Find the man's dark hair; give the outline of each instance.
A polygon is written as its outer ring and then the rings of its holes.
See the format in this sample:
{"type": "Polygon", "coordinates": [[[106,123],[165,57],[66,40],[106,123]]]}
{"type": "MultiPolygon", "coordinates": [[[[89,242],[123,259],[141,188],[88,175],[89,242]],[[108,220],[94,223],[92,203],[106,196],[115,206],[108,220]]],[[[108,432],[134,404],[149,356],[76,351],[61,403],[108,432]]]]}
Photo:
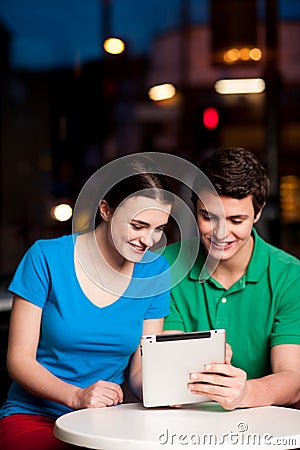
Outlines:
{"type": "MultiPolygon", "coordinates": [[[[253,153],[243,148],[235,147],[217,150],[211,155],[204,159],[197,167],[202,171],[210,181],[219,195],[239,199],[252,195],[255,217],[264,205],[268,196],[269,190],[269,180],[266,169],[264,168],[253,153]]],[[[195,207],[199,196],[199,186],[202,186],[201,181],[198,176],[194,183],[194,188],[192,192],[192,201],[195,207]]]]}

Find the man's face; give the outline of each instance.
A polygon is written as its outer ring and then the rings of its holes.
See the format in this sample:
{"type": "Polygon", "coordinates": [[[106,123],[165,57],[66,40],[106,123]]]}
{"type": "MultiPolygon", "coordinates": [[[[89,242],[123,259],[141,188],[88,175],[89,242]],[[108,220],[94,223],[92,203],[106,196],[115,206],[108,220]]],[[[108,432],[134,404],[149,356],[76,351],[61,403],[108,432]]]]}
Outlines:
{"type": "Polygon", "coordinates": [[[254,212],[252,196],[248,196],[242,199],[236,199],[231,197],[219,196],[209,192],[205,192],[197,202],[197,220],[201,239],[207,252],[209,252],[212,257],[223,261],[228,260],[238,255],[245,257],[250,256],[252,251],[252,240],[251,233],[253,225],[259,219],[261,212],[254,218],[254,212]]]}

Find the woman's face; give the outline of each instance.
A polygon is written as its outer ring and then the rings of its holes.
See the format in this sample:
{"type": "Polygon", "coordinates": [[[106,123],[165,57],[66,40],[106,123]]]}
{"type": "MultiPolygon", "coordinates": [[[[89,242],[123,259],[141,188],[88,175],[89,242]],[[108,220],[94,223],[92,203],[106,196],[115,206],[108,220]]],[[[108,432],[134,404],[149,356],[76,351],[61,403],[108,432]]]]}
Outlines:
{"type": "Polygon", "coordinates": [[[119,254],[123,256],[126,260],[137,262],[141,259],[145,252],[160,240],[168,221],[171,210],[171,205],[162,202],[158,200],[142,196],[136,196],[126,200],[115,210],[111,210],[108,221],[109,225],[108,230],[108,238],[119,254]]]}

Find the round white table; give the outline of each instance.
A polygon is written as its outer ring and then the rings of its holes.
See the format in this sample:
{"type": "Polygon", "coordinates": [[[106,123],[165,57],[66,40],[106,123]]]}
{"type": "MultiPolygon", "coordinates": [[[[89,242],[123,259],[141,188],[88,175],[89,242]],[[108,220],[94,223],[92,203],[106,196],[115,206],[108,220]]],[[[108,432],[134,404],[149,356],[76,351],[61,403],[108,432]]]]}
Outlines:
{"type": "Polygon", "coordinates": [[[208,448],[233,449],[250,448],[259,450],[264,449],[294,449],[300,447],[300,410],[274,406],[228,411],[223,410],[217,403],[207,402],[208,403],[195,404],[178,408],[145,408],[140,404],[132,403],[105,408],[85,409],[69,413],[57,419],[54,429],[55,436],[61,440],[75,445],[93,449],[112,450],[124,450],[129,449],[142,450],[187,449],[208,448]]]}

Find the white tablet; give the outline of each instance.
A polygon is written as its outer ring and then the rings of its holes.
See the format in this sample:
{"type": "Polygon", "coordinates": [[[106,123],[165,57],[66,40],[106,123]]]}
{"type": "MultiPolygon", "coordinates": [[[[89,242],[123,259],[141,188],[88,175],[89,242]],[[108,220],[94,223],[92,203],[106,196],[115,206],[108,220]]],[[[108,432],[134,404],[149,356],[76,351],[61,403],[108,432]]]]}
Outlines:
{"type": "Polygon", "coordinates": [[[188,386],[190,372],[203,372],[204,365],[210,363],[225,363],[225,355],[226,333],[224,329],[217,329],[206,331],[176,334],[148,335],[142,336],[140,345],[142,361],[142,373],[143,405],[146,407],[154,407],[181,404],[195,403],[210,400],[206,397],[190,393],[188,386]]]}

